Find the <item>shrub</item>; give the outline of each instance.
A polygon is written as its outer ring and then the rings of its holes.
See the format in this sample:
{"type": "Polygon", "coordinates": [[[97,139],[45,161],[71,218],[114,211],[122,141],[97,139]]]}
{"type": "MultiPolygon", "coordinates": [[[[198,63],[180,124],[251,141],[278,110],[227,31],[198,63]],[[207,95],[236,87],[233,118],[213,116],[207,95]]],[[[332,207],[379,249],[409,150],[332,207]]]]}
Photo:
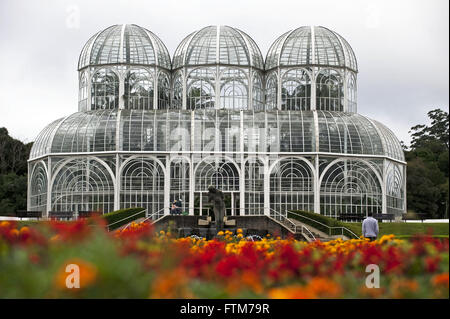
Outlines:
{"type": "Polygon", "coordinates": [[[102,215],[102,218],[104,218],[109,226],[109,230],[114,230],[121,226],[129,223],[135,220],[140,218],[145,217],[145,209],[141,207],[137,207],[131,208],[122,209],[102,215]]]}

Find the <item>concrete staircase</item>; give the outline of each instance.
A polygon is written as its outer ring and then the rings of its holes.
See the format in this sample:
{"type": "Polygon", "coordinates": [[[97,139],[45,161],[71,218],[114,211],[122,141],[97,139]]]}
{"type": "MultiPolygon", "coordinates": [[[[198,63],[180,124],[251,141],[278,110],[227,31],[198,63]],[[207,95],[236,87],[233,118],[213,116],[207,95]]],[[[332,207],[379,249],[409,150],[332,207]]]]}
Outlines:
{"type": "Polygon", "coordinates": [[[338,235],[330,236],[327,234],[310,225],[307,224],[292,218],[288,218],[291,222],[300,228],[303,226],[307,228],[313,234],[316,239],[316,240],[320,240],[321,242],[325,242],[337,239],[338,238],[342,238],[342,239],[347,241],[348,237],[342,235],[338,235]]]}

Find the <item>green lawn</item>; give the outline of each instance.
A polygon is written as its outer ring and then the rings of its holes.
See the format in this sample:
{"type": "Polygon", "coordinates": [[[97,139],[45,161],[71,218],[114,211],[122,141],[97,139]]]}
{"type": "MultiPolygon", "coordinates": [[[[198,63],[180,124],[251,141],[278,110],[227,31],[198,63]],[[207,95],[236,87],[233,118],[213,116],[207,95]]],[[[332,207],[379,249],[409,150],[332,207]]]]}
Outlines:
{"type": "MultiPolygon", "coordinates": [[[[386,223],[379,223],[379,237],[383,235],[393,234],[399,236],[409,236],[417,234],[425,234],[429,231],[431,231],[431,234],[441,236],[443,235],[448,236],[449,234],[449,223],[410,223],[400,222],[396,223],[394,222],[390,223],[388,222],[386,223]]],[[[341,223],[344,225],[356,234],[361,236],[362,223],[341,223]]]]}

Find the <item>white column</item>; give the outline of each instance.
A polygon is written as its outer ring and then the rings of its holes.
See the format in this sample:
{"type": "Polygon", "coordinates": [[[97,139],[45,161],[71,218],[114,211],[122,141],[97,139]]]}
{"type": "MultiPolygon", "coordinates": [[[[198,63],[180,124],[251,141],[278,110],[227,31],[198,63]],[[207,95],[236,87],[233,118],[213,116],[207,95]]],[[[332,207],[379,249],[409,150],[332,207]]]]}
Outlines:
{"type": "Polygon", "coordinates": [[[169,156],[167,155],[165,159],[166,166],[164,172],[164,206],[163,204],[164,210],[164,215],[168,215],[169,214],[170,202],[170,171],[169,156]]]}
{"type": "Polygon", "coordinates": [[[381,184],[382,190],[382,213],[385,214],[387,213],[387,208],[386,187],[387,162],[385,158],[383,161],[383,167],[382,186],[381,184]]]}
{"type": "Polygon", "coordinates": [[[189,213],[190,215],[194,215],[194,202],[195,198],[194,196],[195,186],[194,165],[195,165],[194,158],[194,154],[195,132],[195,111],[191,111],[191,122],[190,149],[190,154],[189,187],[189,213]]]}
{"type": "Polygon", "coordinates": [[[316,67],[313,67],[311,71],[311,102],[310,104],[311,110],[316,110],[316,71],[315,72],[316,67]]]}
{"type": "Polygon", "coordinates": [[[240,177],[239,181],[240,199],[240,214],[241,216],[245,215],[245,175],[244,154],[244,138],[243,140],[244,133],[244,129],[243,110],[240,110],[240,161],[241,159],[240,168],[240,177]]]}
{"type": "Polygon", "coordinates": [[[319,157],[317,154],[315,157],[315,165],[314,184],[314,188],[313,186],[314,192],[314,212],[318,214],[320,214],[320,185],[319,181],[320,177],[319,170],[319,157]]]}
{"type": "Polygon", "coordinates": [[[125,104],[124,96],[125,92],[125,80],[126,72],[125,74],[121,73],[119,73],[119,109],[123,109],[125,108],[124,104],[125,104]]]}
{"type": "Polygon", "coordinates": [[[52,185],[52,170],[51,157],[48,158],[48,162],[47,169],[48,169],[47,174],[47,182],[48,180],[47,187],[47,206],[45,214],[45,217],[49,218],[49,212],[51,209],[51,203],[52,185]]]}
{"type": "Polygon", "coordinates": [[[270,216],[270,184],[269,165],[270,165],[268,156],[266,154],[264,164],[264,215],[270,216]]]}
{"type": "Polygon", "coordinates": [[[185,67],[184,66],[182,73],[181,71],[182,81],[183,90],[182,95],[182,108],[184,111],[187,107],[187,71],[185,67]]]}
{"type": "Polygon", "coordinates": [[[194,199],[195,201],[194,194],[195,185],[194,168],[194,161],[193,163],[194,158],[191,152],[190,156],[191,162],[190,160],[189,175],[189,215],[194,215],[194,199]]]}
{"type": "Polygon", "coordinates": [[[157,68],[155,66],[154,71],[154,80],[153,103],[153,109],[158,109],[158,78],[159,76],[157,68]]]}
{"type": "Polygon", "coordinates": [[[280,68],[278,66],[277,75],[277,103],[276,108],[277,110],[281,110],[281,102],[282,100],[281,95],[282,81],[282,77],[280,68]]]}
{"type": "Polygon", "coordinates": [[[114,198],[114,211],[119,210],[120,208],[120,187],[121,189],[120,180],[121,182],[120,173],[120,169],[121,163],[120,158],[118,153],[116,153],[116,157],[115,174],[115,181],[114,198]]]}

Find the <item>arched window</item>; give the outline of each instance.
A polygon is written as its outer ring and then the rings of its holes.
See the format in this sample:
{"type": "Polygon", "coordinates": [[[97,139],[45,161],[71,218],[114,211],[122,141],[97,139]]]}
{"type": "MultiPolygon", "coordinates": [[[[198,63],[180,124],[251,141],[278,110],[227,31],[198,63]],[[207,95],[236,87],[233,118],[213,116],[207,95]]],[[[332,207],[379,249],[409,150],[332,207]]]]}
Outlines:
{"type": "Polygon", "coordinates": [[[321,206],[320,211],[323,215],[336,218],[342,214],[359,214],[364,216],[369,212],[376,214],[381,213],[382,197],[382,189],[374,170],[365,163],[358,160],[347,160],[343,159],[330,167],[322,173],[322,179],[320,192],[321,200],[321,206]]]}
{"type": "Polygon", "coordinates": [[[125,109],[133,109],[146,110],[153,109],[154,86],[153,77],[149,71],[141,69],[142,70],[133,70],[129,71],[125,79],[125,109]]]}
{"type": "Polygon", "coordinates": [[[33,210],[38,210],[42,211],[46,210],[47,198],[47,189],[48,185],[47,174],[44,164],[38,162],[35,167],[31,178],[29,200],[30,198],[30,208],[33,210]]]}
{"type": "Polygon", "coordinates": [[[403,212],[404,210],[404,179],[401,166],[398,164],[389,161],[386,168],[386,205],[388,213],[403,212]]]}
{"type": "Polygon", "coordinates": [[[215,104],[215,78],[214,74],[211,70],[207,69],[196,69],[190,73],[188,77],[187,108],[192,110],[199,109],[210,108],[214,108],[215,104]]]}
{"type": "Polygon", "coordinates": [[[164,171],[160,164],[155,159],[144,157],[138,157],[127,162],[122,169],[121,178],[121,195],[120,200],[121,204],[121,208],[136,207],[142,207],[146,209],[149,214],[159,212],[156,218],[161,217],[164,213],[163,209],[165,204],[164,201],[164,171]]]}
{"type": "Polygon", "coordinates": [[[343,82],[340,73],[334,70],[330,69],[324,69],[319,72],[316,78],[316,109],[320,110],[333,111],[343,111],[343,100],[344,96],[343,91],[343,82]]]}
{"type": "Polygon", "coordinates": [[[357,95],[356,80],[354,74],[350,73],[347,82],[347,111],[349,112],[356,113],[357,109],[357,95]]]}
{"type": "Polygon", "coordinates": [[[173,93],[172,104],[174,108],[182,109],[183,99],[183,87],[182,74],[181,72],[177,72],[174,77],[173,82],[173,93]]]}
{"type": "Polygon", "coordinates": [[[220,80],[221,84],[220,91],[220,102],[221,108],[230,109],[248,109],[248,80],[246,74],[242,71],[235,69],[227,69],[222,75],[220,80]]]}
{"type": "Polygon", "coordinates": [[[277,108],[277,95],[278,91],[277,86],[277,80],[276,73],[271,73],[268,77],[266,84],[266,109],[268,110],[272,110],[277,108]]]}
{"type": "Polygon", "coordinates": [[[52,210],[61,211],[87,211],[85,210],[99,211],[106,213],[113,211],[114,205],[114,187],[113,178],[105,166],[96,160],[85,158],[81,159],[74,159],[66,163],[58,172],[53,183],[51,197],[52,195],[52,210]]]}
{"type": "Polygon", "coordinates": [[[291,70],[287,72],[283,77],[282,88],[282,99],[281,110],[310,110],[311,86],[311,82],[310,78],[308,74],[305,70],[297,69],[299,70],[291,70]]]}
{"type": "Polygon", "coordinates": [[[252,88],[253,96],[253,109],[259,111],[265,110],[264,109],[264,95],[262,79],[261,75],[259,72],[255,72],[253,76],[252,88]]]}
{"type": "Polygon", "coordinates": [[[309,211],[313,211],[314,200],[313,177],[313,173],[307,163],[301,159],[289,157],[291,158],[283,158],[275,165],[270,173],[270,207],[278,212],[285,212],[288,210],[295,210],[299,209],[309,211]]]}
{"type": "Polygon", "coordinates": [[[91,110],[102,109],[113,109],[118,108],[119,104],[119,79],[117,75],[112,71],[107,69],[101,69],[96,72],[92,78],[91,95],[91,110]]]}
{"type": "Polygon", "coordinates": [[[264,210],[264,164],[258,159],[254,158],[250,158],[245,164],[245,207],[247,215],[256,215],[263,214],[264,210]]]}
{"type": "Polygon", "coordinates": [[[87,109],[88,89],[88,82],[87,78],[86,73],[83,72],[80,78],[79,87],[79,111],[86,111],[87,109]]]}
{"type": "Polygon", "coordinates": [[[158,109],[168,109],[170,106],[170,83],[168,74],[164,72],[161,72],[158,77],[158,109]]]}

